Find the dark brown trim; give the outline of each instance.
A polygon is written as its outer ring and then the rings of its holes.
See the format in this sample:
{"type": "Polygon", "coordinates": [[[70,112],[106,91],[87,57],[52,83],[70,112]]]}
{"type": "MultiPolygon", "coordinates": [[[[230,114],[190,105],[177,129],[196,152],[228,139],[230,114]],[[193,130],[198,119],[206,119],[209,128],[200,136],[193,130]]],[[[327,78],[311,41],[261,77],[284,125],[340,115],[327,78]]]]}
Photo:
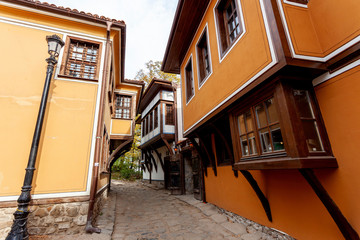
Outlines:
{"type": "Polygon", "coordinates": [[[318,179],[314,173],[312,169],[300,169],[299,171],[309,184],[312,188],[318,197],[324,205],[335,222],[346,240],[358,240],[360,239],[358,234],[355,230],[350,224],[342,213],[340,209],[329,195],[318,179]]]}
{"type": "Polygon", "coordinates": [[[164,135],[165,134],[161,134],[161,138],[165,144],[168,150],[169,150],[169,154],[172,155],[174,155],[173,149],[171,147],[164,135]]]}
{"type": "Polygon", "coordinates": [[[266,214],[269,221],[272,222],[272,216],[270,207],[269,202],[261,190],[255,179],[253,177],[250,172],[245,170],[242,170],[240,171],[245,178],[251,186],[253,190],[254,190],[262,205],[264,209],[266,214]]]}
{"type": "Polygon", "coordinates": [[[207,157],[211,162],[212,164],[212,168],[215,176],[217,176],[217,171],[215,159],[212,157],[211,156],[209,148],[208,150],[204,142],[200,136],[199,134],[195,134],[196,136],[199,140],[200,146],[204,151],[207,157]]]}
{"type": "MultiPolygon", "coordinates": [[[[39,205],[58,204],[64,203],[83,202],[88,202],[90,198],[89,196],[83,196],[79,197],[69,197],[59,198],[39,199],[32,199],[30,203],[30,205],[39,205]]],[[[0,208],[5,208],[16,207],[17,205],[17,201],[15,200],[13,201],[8,201],[0,202],[0,208]]]]}
{"type": "Polygon", "coordinates": [[[235,163],[233,168],[237,170],[255,170],[264,169],[268,170],[285,169],[293,169],[310,168],[314,169],[315,168],[337,168],[338,166],[336,158],[329,156],[314,156],[299,158],[284,157],[282,158],[272,158],[269,155],[270,159],[263,158],[258,160],[240,161],[235,163]]]}
{"type": "MultiPolygon", "coordinates": [[[[226,150],[231,158],[231,164],[232,166],[235,162],[234,159],[234,155],[230,147],[230,144],[232,144],[228,142],[226,138],[222,133],[215,125],[211,123],[210,125],[220,137],[226,148],[226,150]]],[[[238,175],[238,171],[237,170],[233,170],[234,174],[234,175],[237,179],[238,175]]]]}

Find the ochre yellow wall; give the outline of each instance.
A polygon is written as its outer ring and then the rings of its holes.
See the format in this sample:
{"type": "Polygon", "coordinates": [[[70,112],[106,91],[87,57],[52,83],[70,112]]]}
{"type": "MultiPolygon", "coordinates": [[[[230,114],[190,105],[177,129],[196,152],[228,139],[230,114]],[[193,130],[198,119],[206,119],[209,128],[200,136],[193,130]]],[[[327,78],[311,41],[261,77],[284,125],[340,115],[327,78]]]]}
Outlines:
{"type": "MultiPolygon", "coordinates": [[[[36,120],[46,72],[47,44],[45,39],[47,35],[57,34],[61,37],[60,33],[53,32],[5,23],[0,23],[0,30],[2,34],[0,48],[1,55],[0,62],[1,66],[0,71],[1,78],[0,83],[0,110],[2,114],[0,121],[1,140],[0,141],[2,156],[0,160],[0,196],[13,196],[19,194],[23,182],[36,120]]],[[[95,111],[98,85],[90,83],[84,83],[60,80],[52,80],[49,96],[49,100],[45,117],[33,184],[33,193],[37,194],[48,193],[60,193],[86,191],[87,184],[95,111]]],[[[11,10],[5,7],[0,6],[0,15],[12,18],[31,21],[37,23],[81,32],[85,32],[102,36],[105,31],[101,34],[98,28],[75,23],[71,25],[69,21],[56,19],[18,10],[11,10]]]]}
{"type": "Polygon", "coordinates": [[[112,119],[112,126],[111,133],[114,134],[131,134],[131,132],[132,120],[116,119],[112,119]]]}
{"type": "Polygon", "coordinates": [[[299,7],[282,3],[289,30],[294,46],[294,51],[298,54],[320,57],[323,57],[335,50],[356,37],[360,34],[360,14],[358,14],[360,10],[360,5],[358,0],[345,0],[340,2],[336,0],[318,1],[309,1],[308,8],[299,7]]]}
{"type": "Polygon", "coordinates": [[[77,22],[72,21],[61,18],[62,19],[52,16],[44,15],[37,13],[12,8],[4,6],[0,6],[0,15],[6,17],[23,21],[39,24],[51,27],[59,28],[87,34],[94,35],[101,37],[106,38],[106,27],[103,28],[95,26],[77,22]]]}
{"type": "Polygon", "coordinates": [[[210,5],[196,34],[192,44],[181,65],[183,106],[184,116],[184,129],[185,131],[232,93],[258,72],[272,61],[259,1],[247,0],[241,0],[244,16],[246,32],[244,35],[223,60],[220,65],[218,49],[218,41],[216,36],[213,9],[217,1],[213,0],[210,5]],[[198,77],[195,46],[201,35],[206,23],[208,23],[208,28],[210,47],[212,66],[212,74],[206,82],[202,86],[200,90],[198,88],[198,77]],[[193,68],[195,84],[195,96],[186,106],[185,89],[184,68],[190,56],[192,53],[193,68]]]}
{"type": "MultiPolygon", "coordinates": [[[[218,167],[218,177],[214,176],[212,169],[208,167],[208,176],[205,180],[206,195],[207,201],[267,226],[275,228],[285,232],[298,239],[331,240],[344,239],[340,231],[323,205],[303,177],[295,170],[277,170],[251,171],[251,172],[269,201],[273,218],[272,223],[267,220],[265,213],[255,193],[242,175],[239,172],[239,179],[235,178],[230,166],[226,167],[218,167]]],[[[360,186],[360,164],[357,160],[358,150],[360,143],[360,130],[356,127],[360,120],[360,109],[356,104],[360,99],[358,92],[360,92],[360,67],[357,67],[320,85],[315,88],[320,107],[334,155],[338,159],[339,169],[329,169],[315,170],[316,175],[347,219],[357,232],[360,232],[360,206],[358,202],[360,191],[357,186],[360,186]]]]}

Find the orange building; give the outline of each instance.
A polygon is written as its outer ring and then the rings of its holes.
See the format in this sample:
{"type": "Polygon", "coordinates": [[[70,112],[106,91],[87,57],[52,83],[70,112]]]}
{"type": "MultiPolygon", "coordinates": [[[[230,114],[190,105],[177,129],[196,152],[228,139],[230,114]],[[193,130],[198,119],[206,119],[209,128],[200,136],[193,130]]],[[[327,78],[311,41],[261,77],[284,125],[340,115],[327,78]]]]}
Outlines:
{"type": "Polygon", "coordinates": [[[17,205],[16,201],[20,193],[28,158],[46,72],[47,45],[45,36],[56,34],[66,43],[61,50],[51,83],[36,165],[35,175],[32,183],[30,217],[31,225],[29,229],[30,234],[74,233],[83,229],[87,222],[89,228],[96,213],[96,203],[106,196],[110,180],[110,164],[130,146],[133,139],[135,118],[143,88],[143,82],[124,79],[126,26],[124,22],[67,8],[29,0],[0,0],[0,48],[1,56],[0,60],[1,68],[0,106],[2,117],[0,121],[0,150],[2,154],[0,161],[0,238],[6,236],[10,229],[14,212],[17,205]]]}
{"type": "Polygon", "coordinates": [[[359,183],[360,166],[355,159],[360,137],[356,125],[360,118],[360,111],[356,104],[359,99],[357,92],[360,86],[357,76],[360,69],[359,50],[360,42],[360,2],[356,0],[335,1],[303,0],[213,0],[189,1],[179,0],[162,67],[165,72],[181,74],[184,136],[191,139],[198,151],[204,166],[206,201],[261,224],[285,232],[297,239],[359,239],[360,226],[359,183]]]}

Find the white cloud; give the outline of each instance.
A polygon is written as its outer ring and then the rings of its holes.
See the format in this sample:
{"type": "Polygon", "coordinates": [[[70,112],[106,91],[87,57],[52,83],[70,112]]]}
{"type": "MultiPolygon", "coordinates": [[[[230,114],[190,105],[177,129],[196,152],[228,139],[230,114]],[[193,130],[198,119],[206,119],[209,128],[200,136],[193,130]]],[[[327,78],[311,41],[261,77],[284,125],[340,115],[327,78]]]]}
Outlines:
{"type": "Polygon", "coordinates": [[[166,47],[173,19],[177,4],[177,0],[93,0],[47,0],[47,2],[66,7],[75,8],[80,11],[88,12],[120,20],[124,20],[127,26],[126,33],[127,37],[126,42],[125,77],[131,79],[135,77],[137,71],[145,67],[145,63],[150,60],[162,60],[166,47]]]}

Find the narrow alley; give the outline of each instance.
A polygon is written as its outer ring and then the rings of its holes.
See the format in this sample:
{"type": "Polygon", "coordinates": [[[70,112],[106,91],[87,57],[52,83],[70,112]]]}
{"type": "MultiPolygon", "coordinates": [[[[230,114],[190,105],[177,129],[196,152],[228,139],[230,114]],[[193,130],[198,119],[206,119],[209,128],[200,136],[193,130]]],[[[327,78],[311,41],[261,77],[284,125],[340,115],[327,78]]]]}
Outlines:
{"type": "MultiPolygon", "coordinates": [[[[276,238],[239,223],[235,223],[230,220],[214,206],[210,204],[206,204],[195,199],[190,195],[173,196],[167,191],[163,189],[158,189],[152,186],[138,182],[132,182],[112,181],[112,198],[116,197],[115,216],[115,221],[112,235],[112,239],[127,240],[147,240],[174,239],[179,240],[216,239],[242,239],[247,240],[258,239],[286,239],[284,238],[276,238]]],[[[101,216],[98,222],[101,228],[101,216]]]]}

